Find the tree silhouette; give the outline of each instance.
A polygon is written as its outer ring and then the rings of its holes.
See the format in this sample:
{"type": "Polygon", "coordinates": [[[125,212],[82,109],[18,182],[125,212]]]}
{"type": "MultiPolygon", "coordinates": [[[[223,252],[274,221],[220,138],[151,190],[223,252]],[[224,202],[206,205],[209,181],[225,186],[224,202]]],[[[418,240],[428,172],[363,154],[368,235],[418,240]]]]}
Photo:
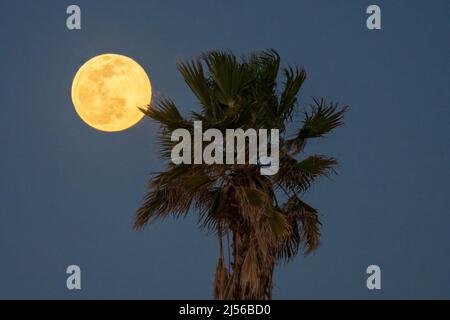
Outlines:
{"type": "Polygon", "coordinates": [[[301,67],[288,67],[280,69],[280,58],[276,51],[269,49],[238,59],[232,52],[217,51],[207,52],[195,60],[178,62],[178,68],[185,81],[198,100],[200,107],[200,112],[192,112],[189,119],[183,117],[170,99],[161,98],[142,112],[161,125],[159,139],[162,157],[170,160],[172,147],[178,143],[171,141],[171,133],[178,128],[184,128],[193,133],[193,121],[202,121],[203,129],[216,128],[225,133],[225,129],[280,129],[279,153],[280,169],[274,176],[260,175],[260,164],[184,164],[176,165],[170,162],[165,171],[154,174],[149,183],[149,188],[141,207],[137,212],[134,227],[139,230],[150,221],[172,215],[179,217],[193,211],[198,212],[201,225],[217,234],[219,245],[219,254],[214,283],[214,295],[216,299],[271,299],[274,267],[281,260],[291,260],[300,250],[307,254],[318,248],[320,240],[320,223],[317,210],[302,200],[302,195],[318,177],[329,175],[337,163],[334,158],[321,155],[301,157],[308,140],[323,137],[342,124],[343,116],[347,108],[313,98],[310,107],[302,110],[298,103],[298,95],[307,75],[301,67]],[[226,260],[224,252],[228,249],[232,257],[226,260]],[[281,85],[277,81],[280,72],[283,79],[281,85]],[[290,123],[292,132],[287,132],[290,123]]]}

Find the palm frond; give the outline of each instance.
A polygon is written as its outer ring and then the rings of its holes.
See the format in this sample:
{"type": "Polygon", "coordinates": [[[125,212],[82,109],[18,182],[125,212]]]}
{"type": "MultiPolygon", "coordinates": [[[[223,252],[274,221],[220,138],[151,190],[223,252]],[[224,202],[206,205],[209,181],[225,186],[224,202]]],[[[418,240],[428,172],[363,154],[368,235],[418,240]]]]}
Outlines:
{"type": "Polygon", "coordinates": [[[259,52],[255,53],[251,55],[248,61],[249,68],[255,73],[255,77],[258,78],[259,84],[264,86],[270,91],[276,87],[276,83],[279,70],[280,66],[280,57],[278,53],[273,49],[269,49],[259,52]]]}
{"type": "Polygon", "coordinates": [[[191,207],[192,203],[197,201],[201,195],[207,192],[215,183],[215,179],[210,177],[204,172],[205,166],[195,165],[171,165],[169,170],[159,173],[152,179],[149,185],[149,190],[144,199],[143,205],[138,209],[135,221],[135,228],[139,229],[146,225],[150,220],[164,217],[168,215],[173,215],[177,217],[187,213],[191,207]]]}
{"type": "Polygon", "coordinates": [[[215,90],[215,99],[222,104],[229,107],[234,107],[237,105],[239,94],[249,86],[252,80],[251,75],[248,71],[248,66],[244,63],[240,63],[232,53],[223,51],[213,51],[203,55],[203,58],[208,67],[215,90]]]}
{"type": "Polygon", "coordinates": [[[151,105],[146,108],[141,108],[141,110],[145,115],[158,122],[167,129],[171,132],[179,128],[190,128],[192,125],[187,120],[183,118],[178,109],[173,101],[167,98],[161,98],[151,105]]]}
{"type": "Polygon", "coordinates": [[[285,78],[284,87],[280,96],[279,107],[277,111],[277,116],[281,118],[284,122],[288,120],[291,120],[297,103],[297,97],[300,89],[306,78],[306,74],[305,70],[298,67],[291,67],[287,68],[284,68],[283,71],[285,78]]]}
{"type": "Polygon", "coordinates": [[[322,99],[318,100],[314,98],[314,103],[310,105],[311,107],[311,112],[305,112],[304,116],[303,125],[294,138],[286,141],[287,145],[292,153],[296,154],[303,150],[306,142],[306,139],[322,137],[343,124],[343,117],[348,107],[346,106],[339,108],[338,103],[327,103],[322,99]]]}
{"type": "Polygon", "coordinates": [[[296,195],[290,197],[284,205],[282,210],[286,217],[286,219],[291,226],[291,233],[285,240],[279,251],[280,258],[281,257],[288,260],[295,256],[301,246],[304,245],[305,249],[305,254],[308,254],[315,250],[320,244],[320,230],[321,222],[320,222],[317,210],[301,200],[296,195]]]}
{"type": "Polygon", "coordinates": [[[281,158],[279,172],[274,179],[280,184],[291,190],[298,192],[305,192],[317,178],[324,176],[329,176],[329,174],[335,172],[334,167],[338,162],[333,158],[320,155],[316,155],[310,156],[301,161],[296,160],[287,154],[283,154],[281,158]]]}
{"type": "Polygon", "coordinates": [[[201,106],[203,107],[204,115],[206,117],[214,119],[219,119],[223,116],[223,112],[219,104],[217,104],[214,98],[211,86],[210,81],[207,76],[204,72],[201,60],[197,59],[195,60],[186,62],[182,61],[178,61],[177,64],[178,69],[184,79],[186,83],[197,98],[201,106]]]}

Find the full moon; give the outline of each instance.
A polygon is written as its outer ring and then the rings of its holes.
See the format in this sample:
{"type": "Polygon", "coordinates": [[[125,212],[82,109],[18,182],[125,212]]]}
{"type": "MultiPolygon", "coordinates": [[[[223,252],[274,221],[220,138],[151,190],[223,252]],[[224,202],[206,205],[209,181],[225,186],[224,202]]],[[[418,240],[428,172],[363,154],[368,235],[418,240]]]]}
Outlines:
{"type": "Polygon", "coordinates": [[[141,120],[144,114],[138,109],[150,104],[152,94],[150,81],[144,69],[136,62],[132,59],[123,55],[113,54],[105,54],[94,57],[83,64],[76,74],[73,81],[71,93],[72,99],[76,112],[85,123],[98,130],[110,132],[121,131],[131,127],[141,120]]]}

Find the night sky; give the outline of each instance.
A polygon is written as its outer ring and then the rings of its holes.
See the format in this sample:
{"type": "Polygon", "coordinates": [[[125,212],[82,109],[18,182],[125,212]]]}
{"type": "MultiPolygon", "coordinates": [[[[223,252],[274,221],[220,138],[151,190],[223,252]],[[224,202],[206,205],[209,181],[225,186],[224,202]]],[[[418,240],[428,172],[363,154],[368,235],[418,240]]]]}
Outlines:
{"type": "Polygon", "coordinates": [[[132,230],[134,214],[141,202],[150,173],[166,167],[159,157],[156,141],[158,126],[146,118],[130,130],[114,133],[100,132],[86,125],[76,114],[70,96],[72,80],[79,67],[91,57],[104,53],[119,53],[133,58],[147,71],[152,83],[154,97],[170,96],[184,113],[197,108],[195,99],[176,69],[176,59],[192,58],[209,49],[229,49],[239,55],[266,48],[275,48],[285,64],[302,64],[308,73],[300,101],[305,106],[316,95],[351,105],[343,127],[327,138],[309,145],[308,152],[334,156],[339,160],[338,175],[319,181],[306,195],[306,199],[320,211],[323,224],[321,247],[308,257],[298,256],[292,263],[279,265],[275,275],[274,298],[298,299],[313,298],[450,298],[450,32],[450,1],[356,1],[233,1],[1,1],[0,5],[0,147],[0,298],[194,298],[207,299],[212,297],[212,284],[217,256],[217,239],[198,229],[195,211],[184,220],[165,219],[137,232],[132,230]],[[382,13],[382,30],[371,31],[366,28],[366,7],[371,4],[380,5],[382,13]],[[69,31],[66,27],[66,7],[71,4],[80,5],[82,14],[82,30],[69,31]],[[66,266],[78,264],[82,271],[82,289],[70,291],[66,288],[66,266]],[[380,265],[382,274],[382,290],[368,290],[366,286],[366,267],[372,264],[380,265]]]}

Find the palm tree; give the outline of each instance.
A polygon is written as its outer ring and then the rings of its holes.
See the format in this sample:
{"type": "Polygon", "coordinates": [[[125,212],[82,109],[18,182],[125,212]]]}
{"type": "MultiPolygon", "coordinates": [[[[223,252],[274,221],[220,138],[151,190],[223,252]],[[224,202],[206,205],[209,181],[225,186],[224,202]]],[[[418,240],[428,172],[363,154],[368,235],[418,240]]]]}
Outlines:
{"type": "Polygon", "coordinates": [[[318,248],[320,237],[320,222],[317,210],[304,202],[301,196],[317,178],[329,175],[337,163],[335,159],[321,155],[300,157],[308,140],[323,137],[342,124],[343,115],[347,107],[313,98],[310,108],[303,110],[303,117],[298,119],[298,93],[306,77],[305,69],[298,67],[289,67],[281,69],[284,80],[281,85],[277,81],[280,70],[280,58],[276,51],[269,49],[239,59],[230,52],[216,51],[205,53],[195,60],[178,62],[178,68],[183,78],[198,100],[200,107],[200,112],[192,112],[189,119],[182,116],[173,102],[167,98],[161,98],[143,111],[150,118],[159,122],[161,127],[159,138],[163,158],[170,159],[172,147],[178,142],[171,142],[171,133],[179,127],[193,132],[193,121],[202,121],[203,129],[216,128],[224,132],[228,128],[280,129],[279,151],[280,167],[277,175],[265,176],[260,174],[260,165],[185,164],[175,165],[169,162],[166,171],[155,173],[150,181],[147,194],[136,216],[134,227],[138,230],[151,221],[171,215],[181,217],[192,211],[198,212],[200,225],[217,234],[219,251],[214,283],[214,295],[216,299],[271,299],[274,268],[280,260],[291,260],[300,250],[307,254],[318,248]],[[293,131],[289,133],[287,127],[289,123],[293,124],[293,131]],[[227,249],[230,254],[225,258],[227,249]]]}

